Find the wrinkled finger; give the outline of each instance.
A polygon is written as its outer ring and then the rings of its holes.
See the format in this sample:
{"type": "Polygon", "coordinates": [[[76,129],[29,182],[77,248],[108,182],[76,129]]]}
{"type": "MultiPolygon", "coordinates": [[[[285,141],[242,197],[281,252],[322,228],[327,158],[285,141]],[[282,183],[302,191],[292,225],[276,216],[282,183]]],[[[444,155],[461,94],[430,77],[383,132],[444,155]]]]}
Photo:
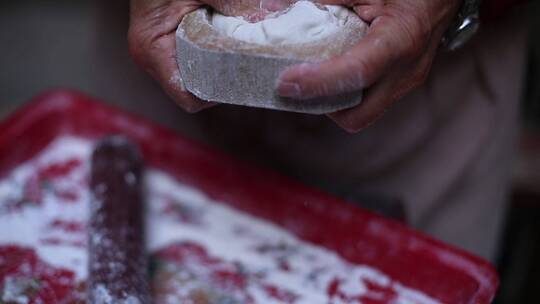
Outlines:
{"type": "Polygon", "coordinates": [[[146,24],[148,28],[157,29],[156,33],[164,33],[176,28],[184,15],[192,11],[201,6],[201,2],[194,0],[181,1],[161,0],[132,0],[130,3],[130,24],[138,23],[139,24],[146,24]]]}
{"type": "Polygon", "coordinates": [[[361,104],[351,109],[344,110],[334,113],[328,115],[335,123],[345,130],[351,133],[357,132],[367,127],[381,116],[382,116],[387,108],[395,101],[395,97],[392,93],[396,86],[395,76],[391,76],[382,80],[367,90],[361,104]]]}
{"type": "Polygon", "coordinates": [[[316,2],[320,4],[327,5],[340,5],[348,7],[353,9],[357,13],[360,18],[366,22],[370,23],[377,17],[383,15],[384,4],[384,0],[317,0],[316,2]]]}
{"type": "Polygon", "coordinates": [[[359,106],[334,113],[328,115],[331,119],[348,132],[355,133],[367,127],[379,119],[392,104],[424,83],[428,76],[432,65],[433,59],[438,47],[438,40],[433,41],[425,54],[416,60],[381,80],[366,91],[362,102],[359,106]]]}
{"type": "Polygon", "coordinates": [[[162,86],[167,94],[184,110],[189,113],[195,113],[216,104],[203,101],[186,91],[182,83],[176,60],[175,44],[174,35],[172,34],[166,40],[164,36],[161,44],[156,44],[163,46],[154,50],[153,58],[155,58],[151,73],[158,81],[162,86]]]}
{"type": "Polygon", "coordinates": [[[195,113],[197,112],[215,105],[214,103],[206,102],[199,99],[186,90],[183,86],[178,69],[174,52],[173,57],[156,57],[156,62],[151,73],[154,77],[160,83],[167,94],[184,110],[189,113],[195,113]]]}
{"type": "Polygon", "coordinates": [[[279,95],[299,99],[306,99],[321,96],[331,96],[361,90],[371,85],[387,71],[400,57],[403,46],[400,40],[400,29],[395,26],[388,17],[383,16],[377,18],[372,24],[366,36],[355,46],[344,54],[319,63],[307,63],[294,66],[285,70],[278,80],[277,91],[279,95]]]}
{"type": "Polygon", "coordinates": [[[129,50],[133,59],[149,73],[163,88],[168,95],[182,108],[191,113],[199,111],[212,105],[212,103],[203,102],[188,92],[184,90],[182,86],[176,61],[176,52],[174,32],[184,15],[197,8],[201,5],[195,2],[190,5],[178,2],[169,5],[163,1],[148,2],[143,0],[132,1],[130,25],[128,34],[129,50]]]}
{"type": "Polygon", "coordinates": [[[180,1],[169,4],[163,0],[156,1],[142,0],[132,0],[130,8],[130,24],[128,34],[129,51],[134,60],[148,70],[155,61],[153,55],[160,55],[154,48],[165,36],[165,43],[160,49],[167,47],[172,47],[167,50],[167,54],[174,52],[175,46],[174,40],[168,41],[168,37],[175,32],[184,15],[196,9],[201,4],[194,3],[188,6],[180,1]]]}
{"type": "Polygon", "coordinates": [[[372,23],[375,19],[376,18],[382,15],[383,15],[383,9],[384,7],[380,5],[359,5],[354,7],[354,10],[360,18],[364,21],[368,23],[372,23]]]}
{"type": "MultiPolygon", "coordinates": [[[[350,132],[357,132],[367,127],[383,115],[387,108],[407,94],[421,85],[426,79],[432,63],[432,54],[428,53],[411,64],[400,69],[396,72],[385,77],[365,92],[364,98],[362,102],[359,106],[327,115],[344,129],[350,132]]],[[[437,49],[433,46],[432,49],[437,49]]],[[[428,51],[433,53],[433,50],[428,51]]]]}

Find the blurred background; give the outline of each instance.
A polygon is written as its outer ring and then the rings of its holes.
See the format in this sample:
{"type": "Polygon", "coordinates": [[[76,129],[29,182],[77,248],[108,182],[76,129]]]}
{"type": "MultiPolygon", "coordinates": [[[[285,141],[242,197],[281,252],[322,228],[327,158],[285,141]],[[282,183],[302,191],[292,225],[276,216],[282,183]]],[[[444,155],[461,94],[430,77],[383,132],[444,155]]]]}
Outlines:
{"type": "MultiPolygon", "coordinates": [[[[59,1],[2,1],[0,5],[0,118],[4,117],[33,96],[44,90],[61,87],[74,88],[121,106],[126,106],[125,102],[141,104],[137,109],[140,114],[170,127],[176,127],[175,120],[192,118],[183,114],[173,103],[163,98],[146,102],[150,97],[162,94],[159,88],[132,63],[127,53],[126,33],[128,21],[127,1],[59,1]]],[[[530,41],[526,82],[524,86],[522,105],[523,126],[519,146],[519,154],[514,164],[513,189],[501,253],[497,265],[502,277],[502,286],[496,303],[538,303],[537,293],[540,288],[540,2],[530,0],[525,11],[530,22],[530,41]]],[[[196,138],[198,130],[187,130],[196,138]]]]}

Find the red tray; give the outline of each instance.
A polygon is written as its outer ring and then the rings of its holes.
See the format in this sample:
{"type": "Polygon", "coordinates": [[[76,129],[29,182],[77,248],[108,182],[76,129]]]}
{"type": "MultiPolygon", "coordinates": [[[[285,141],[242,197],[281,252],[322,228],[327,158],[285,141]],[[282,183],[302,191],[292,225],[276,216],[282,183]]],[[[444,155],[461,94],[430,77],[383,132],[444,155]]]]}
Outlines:
{"type": "Polygon", "coordinates": [[[112,133],[125,134],[140,145],[146,159],[151,165],[167,172],[182,182],[201,189],[211,197],[229,204],[236,208],[276,223],[303,239],[335,251],[350,262],[376,267],[404,285],[418,290],[445,303],[491,303],[499,283],[497,273],[488,262],[463,251],[431,239],[397,222],[389,220],[270,172],[251,166],[187,139],[177,133],[73,91],[62,90],[45,93],[33,99],[31,103],[0,123],[0,178],[20,163],[32,157],[56,137],[63,135],[73,135],[86,138],[95,138],[112,133]]]}

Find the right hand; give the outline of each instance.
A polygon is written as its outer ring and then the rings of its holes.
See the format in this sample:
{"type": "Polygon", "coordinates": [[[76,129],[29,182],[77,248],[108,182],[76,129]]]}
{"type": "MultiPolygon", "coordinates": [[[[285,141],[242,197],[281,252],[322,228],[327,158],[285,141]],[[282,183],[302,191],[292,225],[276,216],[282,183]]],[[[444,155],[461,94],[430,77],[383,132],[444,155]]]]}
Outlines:
{"type": "Polygon", "coordinates": [[[301,64],[287,68],[279,78],[277,90],[279,95],[300,100],[324,96],[336,96],[365,89],[365,94],[360,105],[328,115],[329,117],[345,130],[352,133],[357,132],[368,126],[381,117],[392,104],[422,84],[426,79],[438,50],[442,36],[456,15],[464,0],[317,0],[321,3],[345,5],[355,10],[360,18],[370,24],[366,36],[350,49],[338,56],[319,62],[301,64]]]}

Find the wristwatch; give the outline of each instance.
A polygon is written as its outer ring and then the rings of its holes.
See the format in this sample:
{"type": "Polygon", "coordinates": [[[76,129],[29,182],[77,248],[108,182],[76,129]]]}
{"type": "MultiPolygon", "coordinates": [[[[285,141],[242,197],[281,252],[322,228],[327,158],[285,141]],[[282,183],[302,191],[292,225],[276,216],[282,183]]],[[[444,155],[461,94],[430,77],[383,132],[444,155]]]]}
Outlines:
{"type": "Polygon", "coordinates": [[[479,13],[481,0],[463,0],[462,6],[456,18],[449,27],[442,40],[442,46],[448,50],[452,51],[462,47],[465,43],[471,39],[478,30],[480,25],[479,13]]]}

